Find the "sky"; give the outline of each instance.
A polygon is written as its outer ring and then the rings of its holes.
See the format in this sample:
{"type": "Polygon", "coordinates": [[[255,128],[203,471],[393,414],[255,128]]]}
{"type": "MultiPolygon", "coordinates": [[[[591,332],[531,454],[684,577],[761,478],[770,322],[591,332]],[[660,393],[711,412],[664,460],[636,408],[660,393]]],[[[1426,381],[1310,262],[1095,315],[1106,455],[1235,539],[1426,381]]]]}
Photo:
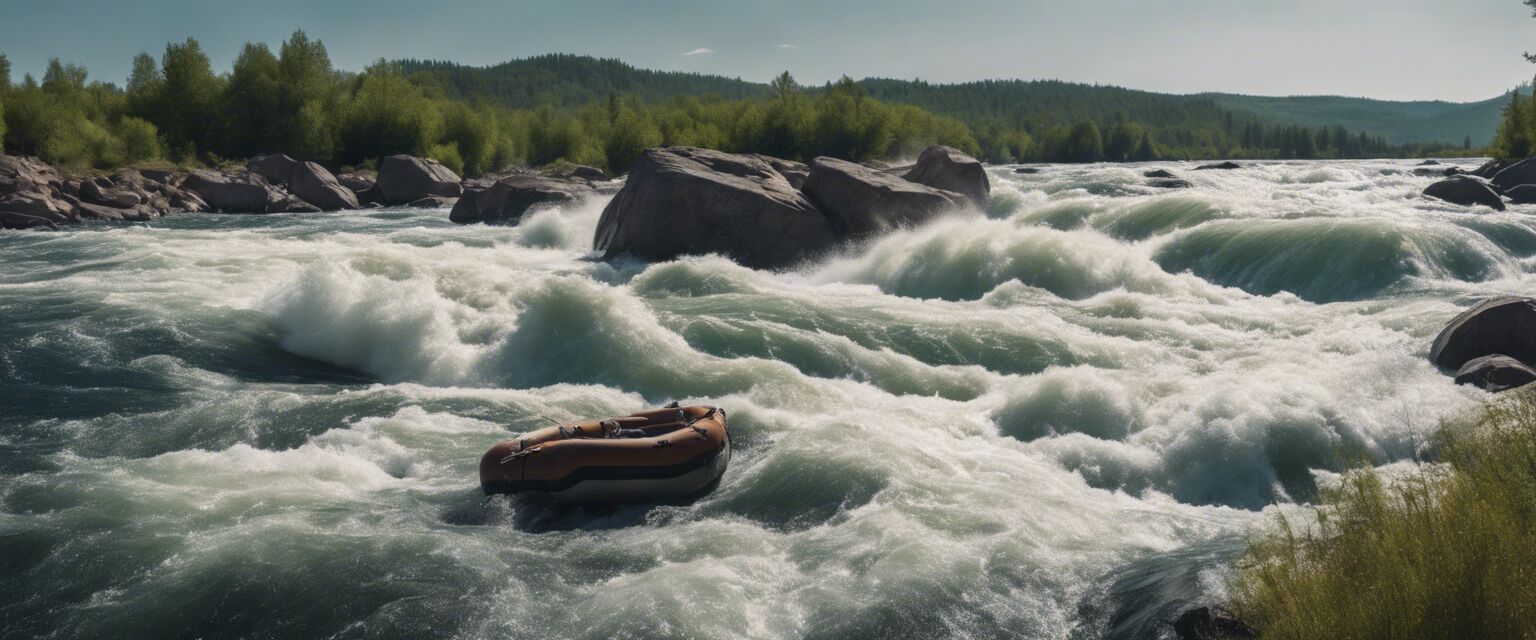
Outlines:
{"type": "Polygon", "coordinates": [[[951,82],[995,78],[1054,79],[1177,93],[1216,91],[1262,95],[1330,94],[1398,100],[1439,99],[1463,102],[1492,98],[1531,78],[1536,69],[1519,55],[1536,47],[1536,21],[1520,0],[901,0],[870,2],[850,0],[715,1],[679,0],[243,0],[0,0],[0,51],[11,59],[16,80],[26,71],[39,75],[51,56],[87,66],[93,78],[122,83],[135,52],[160,53],[166,42],[196,36],[222,72],[247,40],[276,44],[297,28],[324,41],[337,68],[359,70],[378,58],[442,59],[480,66],[552,51],[619,58],[637,67],[700,72],[763,81],[787,69],[803,84],[819,84],[843,75],[951,82]]]}

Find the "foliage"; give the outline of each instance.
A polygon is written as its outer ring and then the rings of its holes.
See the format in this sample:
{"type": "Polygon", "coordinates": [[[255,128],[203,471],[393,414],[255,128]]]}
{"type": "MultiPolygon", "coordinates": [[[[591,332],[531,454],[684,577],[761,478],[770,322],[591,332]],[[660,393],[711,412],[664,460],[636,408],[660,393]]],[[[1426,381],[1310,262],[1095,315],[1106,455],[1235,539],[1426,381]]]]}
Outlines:
{"type": "Polygon", "coordinates": [[[786,71],[767,84],[704,75],[637,70],[618,61],[565,55],[541,56],[484,68],[420,61],[379,62],[356,74],[335,71],[324,44],[297,30],[274,51],[262,42],[244,45],[227,74],[216,73],[196,39],[168,44],[160,58],[138,53],[124,87],[88,81],[85,69],[53,60],[40,85],[29,77],[13,88],[0,72],[0,136],[5,148],[63,164],[103,168],[165,156],[183,162],[207,162],[279,151],[334,167],[367,165],[388,154],[428,155],[469,176],[491,173],[516,164],[581,163],[623,174],[645,148],[660,145],[689,145],[807,160],[824,155],[856,160],[911,157],[930,144],[943,143],[994,162],[1051,161],[1146,161],[1164,157],[1336,158],[1417,153],[1425,149],[1390,147],[1384,140],[1331,127],[1313,129],[1270,125],[1207,100],[1064,83],[983,82],[952,85],[844,78],[820,87],[801,87],[786,71]]]}
{"type": "Polygon", "coordinates": [[[1526,390],[1493,402],[1470,424],[1446,426],[1437,447],[1441,461],[1402,477],[1386,478],[1367,469],[1353,472],[1335,489],[1324,492],[1316,509],[1300,522],[1281,520],[1279,532],[1252,545],[1236,584],[1235,609],[1267,639],[1338,638],[1536,638],[1536,555],[1529,553],[1536,543],[1536,392],[1526,390]]]}

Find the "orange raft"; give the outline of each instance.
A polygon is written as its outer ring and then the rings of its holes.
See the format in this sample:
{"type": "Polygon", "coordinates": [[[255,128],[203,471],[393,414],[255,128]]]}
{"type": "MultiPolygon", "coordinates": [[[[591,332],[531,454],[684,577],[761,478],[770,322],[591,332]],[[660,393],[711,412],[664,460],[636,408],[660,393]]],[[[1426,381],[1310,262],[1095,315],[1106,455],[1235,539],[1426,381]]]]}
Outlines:
{"type": "Polygon", "coordinates": [[[529,494],[546,496],[562,503],[641,502],[687,497],[707,490],[722,476],[730,458],[730,445],[724,409],[702,406],[670,407],[627,416],[552,426],[492,445],[480,463],[480,480],[486,494],[529,494]]]}

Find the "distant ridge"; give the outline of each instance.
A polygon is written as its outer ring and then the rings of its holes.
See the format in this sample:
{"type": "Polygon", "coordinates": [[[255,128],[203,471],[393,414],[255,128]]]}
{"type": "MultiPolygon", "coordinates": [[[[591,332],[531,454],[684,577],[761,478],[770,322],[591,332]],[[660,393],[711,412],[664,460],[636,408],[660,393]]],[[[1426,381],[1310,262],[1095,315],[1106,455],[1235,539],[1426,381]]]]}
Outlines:
{"type": "MultiPolygon", "coordinates": [[[[1391,143],[1439,142],[1459,144],[1469,135],[1478,147],[1492,140],[1507,97],[1501,96],[1473,103],[1434,101],[1404,102],[1334,96],[1263,97],[1223,93],[1181,95],[1051,80],[988,80],[948,84],[869,77],[859,82],[877,99],[910,104],[958,118],[976,127],[998,122],[1064,125],[1085,118],[1108,122],[1127,117],[1153,125],[1198,128],[1254,118],[1270,124],[1290,124],[1314,127],[1337,125],[1386,137],[1391,143]]],[[[639,69],[620,60],[559,53],[519,59],[480,68],[445,61],[399,60],[394,63],[418,81],[432,83],[450,97],[477,99],[519,108],[533,108],[545,103],[563,106],[586,104],[613,94],[635,95],[650,101],[685,96],[717,95],[729,99],[765,97],[769,92],[768,84],[715,75],[639,69]]]]}

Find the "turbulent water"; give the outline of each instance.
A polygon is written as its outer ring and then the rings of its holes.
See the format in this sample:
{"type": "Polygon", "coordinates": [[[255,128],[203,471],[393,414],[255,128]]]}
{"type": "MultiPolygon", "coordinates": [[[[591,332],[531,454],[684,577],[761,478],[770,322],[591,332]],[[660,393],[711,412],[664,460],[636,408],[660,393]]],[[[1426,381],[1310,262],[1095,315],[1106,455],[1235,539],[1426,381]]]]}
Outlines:
{"type": "Polygon", "coordinates": [[[0,636],[69,638],[192,637],[612,638],[1157,637],[1178,609],[1221,596],[1226,568],[1277,506],[1308,499],[1320,474],[1365,456],[1379,464],[1412,459],[1437,423],[1484,400],[1425,361],[1430,339],[1458,309],[1493,293],[1535,294],[1536,210],[1481,214],[1415,197],[1431,179],[1413,176],[1409,162],[1269,163],[1229,172],[1179,170],[1197,188],[1167,193],[1143,186],[1140,166],[1053,166],[1034,176],[995,168],[989,210],[955,216],[787,273],[753,271],[713,256],[656,264],[593,261],[587,250],[602,203],[536,213],[515,228],[449,225],[445,211],[380,210],[343,215],[179,216],[148,224],[0,234],[0,636]],[[478,457],[494,441],[559,420],[626,413],[674,400],[727,408],[736,452],[719,489],[692,503],[566,511],[479,494],[478,457]]]}

